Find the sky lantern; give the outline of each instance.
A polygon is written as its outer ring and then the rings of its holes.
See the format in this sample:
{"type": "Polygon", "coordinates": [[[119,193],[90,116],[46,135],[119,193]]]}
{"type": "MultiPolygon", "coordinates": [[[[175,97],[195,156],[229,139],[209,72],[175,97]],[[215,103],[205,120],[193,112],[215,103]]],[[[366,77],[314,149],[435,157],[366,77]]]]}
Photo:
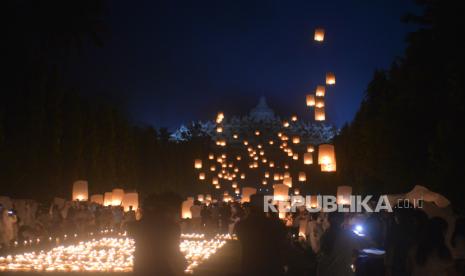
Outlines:
{"type": "Polygon", "coordinates": [[[303,154],[303,160],[305,165],[309,165],[313,164],[313,154],[311,152],[307,152],[303,154]]]}
{"type": "Polygon", "coordinates": [[[276,165],[275,164],[274,161],[270,161],[269,163],[269,167],[272,168],[276,165]]]}
{"type": "Polygon", "coordinates": [[[299,171],[298,178],[299,182],[305,182],[306,180],[306,173],[302,171],[300,173],[299,171]]]}
{"type": "Polygon", "coordinates": [[[94,203],[101,205],[103,205],[104,201],[104,196],[101,194],[95,194],[91,196],[90,199],[91,202],[94,203]]]}
{"type": "Polygon", "coordinates": [[[262,180],[262,185],[267,185],[267,180],[265,179],[262,180]]]}
{"type": "Polygon", "coordinates": [[[272,141],[271,139],[269,142],[270,145],[273,145],[274,143],[273,139],[272,141]]]}
{"type": "Polygon", "coordinates": [[[238,134],[233,134],[233,138],[236,139],[238,139],[238,134]]]}
{"type": "Polygon", "coordinates": [[[203,202],[204,200],[205,199],[203,194],[199,194],[197,197],[197,199],[199,202],[203,202]]]}
{"type": "Polygon", "coordinates": [[[299,157],[298,153],[294,153],[292,157],[294,161],[295,160],[298,160],[299,158],[299,157]]]}
{"type": "Polygon", "coordinates": [[[318,42],[322,42],[324,41],[325,31],[323,28],[316,28],[314,34],[314,40],[318,42]]]}
{"type": "Polygon", "coordinates": [[[213,160],[214,158],[214,154],[212,153],[210,153],[208,157],[209,160],[213,160]]]}
{"type": "Polygon", "coordinates": [[[294,136],[292,139],[292,143],[295,144],[299,144],[300,142],[300,137],[298,136],[294,136]]]}
{"type": "Polygon", "coordinates": [[[105,192],[104,195],[104,204],[102,205],[107,206],[111,206],[112,204],[112,192],[105,192]]]}
{"type": "Polygon", "coordinates": [[[232,182],[232,188],[237,188],[238,185],[236,181],[232,182]]]}
{"type": "Polygon", "coordinates": [[[222,133],[223,131],[223,127],[219,126],[216,128],[216,132],[218,133],[222,133]]]}
{"type": "Polygon", "coordinates": [[[248,145],[248,141],[246,140],[244,140],[243,143],[246,147],[248,145]]]}
{"type": "Polygon", "coordinates": [[[211,165],[210,167],[210,171],[215,171],[216,170],[216,166],[215,165],[211,165]]]}
{"type": "Polygon", "coordinates": [[[273,200],[276,201],[286,201],[288,198],[289,188],[287,185],[281,184],[274,184],[273,187],[273,200]]]}
{"type": "Polygon", "coordinates": [[[124,197],[124,190],[120,188],[114,188],[112,191],[112,205],[115,206],[120,206],[124,197]]]}
{"type": "Polygon", "coordinates": [[[127,194],[126,192],[123,198],[122,205],[124,209],[125,213],[126,212],[130,211],[131,206],[133,211],[137,211],[139,207],[139,196],[137,192],[128,192],[127,194]]]}
{"type": "Polygon", "coordinates": [[[289,165],[288,164],[284,164],[284,168],[287,169],[289,169],[289,165]]]}
{"type": "Polygon", "coordinates": [[[292,115],[291,120],[291,121],[296,122],[298,119],[299,118],[295,115],[292,115]]]}
{"type": "Polygon", "coordinates": [[[314,146],[312,145],[307,145],[307,152],[312,153],[314,152],[314,146]]]}
{"type": "Polygon", "coordinates": [[[240,189],[239,188],[235,188],[235,194],[238,195],[240,194],[240,189]]]}
{"type": "Polygon", "coordinates": [[[288,121],[283,121],[283,127],[287,128],[288,126],[289,128],[289,124],[290,125],[288,121]]]}
{"type": "Polygon", "coordinates": [[[310,94],[306,96],[306,105],[310,107],[315,105],[315,96],[311,94],[310,94]]]}
{"type": "Polygon", "coordinates": [[[195,159],[194,164],[194,168],[197,169],[201,169],[202,167],[202,160],[200,159],[195,159]]]}
{"type": "Polygon", "coordinates": [[[290,188],[292,188],[292,177],[285,177],[283,180],[283,184],[289,187],[290,188]]]}
{"type": "Polygon", "coordinates": [[[320,107],[322,108],[315,108],[315,121],[324,121],[325,119],[325,111],[324,107],[320,107]]]}
{"type": "Polygon", "coordinates": [[[218,112],[216,120],[216,123],[219,124],[223,121],[224,117],[224,113],[222,112],[218,112]]]}
{"type": "Polygon", "coordinates": [[[320,144],[318,150],[318,164],[328,164],[335,163],[336,159],[335,158],[335,154],[334,145],[328,144],[320,144]]]}
{"type": "Polygon", "coordinates": [[[256,130],[255,133],[256,136],[259,136],[260,135],[260,131],[258,130],[256,130]]]}
{"type": "Polygon", "coordinates": [[[236,155],[236,160],[240,161],[242,158],[239,154],[237,157],[236,155]]]}
{"type": "Polygon", "coordinates": [[[221,187],[219,184],[217,185],[215,185],[215,189],[220,189],[221,187]]]}
{"type": "Polygon", "coordinates": [[[351,203],[350,201],[350,197],[352,194],[352,187],[350,186],[338,186],[337,189],[337,203],[340,204],[347,205],[351,203]]]}
{"type": "Polygon", "coordinates": [[[274,173],[273,178],[274,181],[279,181],[280,179],[280,174],[278,173],[274,173]]]}
{"type": "Polygon", "coordinates": [[[318,85],[316,89],[315,95],[317,96],[315,97],[324,97],[325,95],[325,86],[323,85],[318,85]]]}
{"type": "Polygon", "coordinates": [[[300,194],[300,190],[297,188],[295,188],[294,191],[294,195],[299,195],[300,194]]]}
{"type": "Polygon", "coordinates": [[[194,203],[194,202],[193,198],[189,197],[188,196],[187,200],[186,200],[182,202],[181,211],[181,217],[184,219],[191,219],[192,217],[191,211],[190,210],[194,203]]]}
{"type": "Polygon", "coordinates": [[[199,175],[199,180],[205,180],[205,173],[204,172],[200,172],[199,175]]]}
{"type": "Polygon", "coordinates": [[[72,198],[72,200],[77,201],[87,201],[88,199],[88,182],[84,180],[78,180],[73,183],[72,198]]]}
{"type": "Polygon", "coordinates": [[[290,172],[286,171],[287,172],[284,172],[283,176],[284,174],[284,178],[289,178],[291,176],[290,172]]]}
{"type": "Polygon", "coordinates": [[[241,201],[242,203],[246,202],[250,202],[250,197],[255,194],[257,190],[255,188],[249,187],[243,187],[242,190],[242,197],[241,201]]]}
{"type": "Polygon", "coordinates": [[[335,85],[336,81],[336,78],[334,73],[330,72],[329,72],[327,73],[326,74],[326,84],[329,85],[335,85]]]}
{"type": "Polygon", "coordinates": [[[267,178],[271,177],[270,176],[270,173],[267,171],[265,171],[264,177],[267,178]]]}
{"type": "Polygon", "coordinates": [[[323,108],[325,105],[324,98],[320,97],[317,97],[315,103],[315,107],[318,108],[323,108]]]}
{"type": "Polygon", "coordinates": [[[212,180],[212,184],[214,185],[218,185],[219,183],[219,179],[217,177],[213,177],[212,180]]]}
{"type": "Polygon", "coordinates": [[[245,179],[246,176],[245,173],[242,173],[240,176],[241,179],[245,179]]]}

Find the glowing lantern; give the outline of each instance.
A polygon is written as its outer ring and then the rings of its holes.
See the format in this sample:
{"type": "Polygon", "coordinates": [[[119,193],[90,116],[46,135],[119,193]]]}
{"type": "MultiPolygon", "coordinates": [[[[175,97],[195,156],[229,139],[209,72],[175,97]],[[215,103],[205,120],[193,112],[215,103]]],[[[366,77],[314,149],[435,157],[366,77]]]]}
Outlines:
{"type": "Polygon", "coordinates": [[[316,98],[315,107],[318,108],[323,108],[325,105],[324,98],[320,97],[318,97],[316,98]]]}
{"type": "Polygon", "coordinates": [[[119,188],[116,188],[112,190],[112,205],[115,206],[120,206],[124,197],[124,190],[119,188]]]}
{"type": "Polygon", "coordinates": [[[324,41],[325,31],[323,28],[316,28],[315,31],[314,36],[314,40],[319,42],[323,42],[324,41]]]}
{"type": "Polygon", "coordinates": [[[352,187],[350,186],[338,186],[337,189],[337,203],[339,204],[343,204],[345,205],[350,204],[350,197],[352,194],[352,187]]]}
{"type": "Polygon", "coordinates": [[[271,168],[275,166],[275,165],[274,161],[270,161],[269,163],[269,167],[271,167],[271,168]]]}
{"type": "Polygon", "coordinates": [[[304,153],[304,158],[303,156],[304,162],[305,165],[309,165],[313,164],[313,154],[310,152],[306,152],[308,153],[304,153]]]}
{"type": "Polygon", "coordinates": [[[307,152],[311,153],[314,152],[314,148],[313,145],[308,145],[307,148],[307,152]]]}
{"type": "Polygon", "coordinates": [[[210,167],[210,171],[215,171],[216,170],[216,166],[215,165],[211,165],[210,167]]]}
{"type": "Polygon", "coordinates": [[[216,128],[216,132],[218,133],[222,133],[223,131],[223,127],[219,126],[216,128]]]}
{"type": "Polygon", "coordinates": [[[280,180],[280,174],[278,173],[274,173],[273,178],[273,180],[278,181],[280,180]]]}
{"type": "Polygon", "coordinates": [[[284,168],[287,169],[289,169],[289,165],[288,164],[284,164],[284,168]]]}
{"type": "Polygon", "coordinates": [[[322,164],[321,167],[321,171],[324,172],[335,172],[337,170],[336,163],[333,163],[329,164],[322,164]]]}
{"type": "Polygon", "coordinates": [[[220,189],[221,187],[219,184],[217,185],[215,185],[215,189],[220,189]]]}
{"type": "Polygon", "coordinates": [[[98,205],[103,205],[104,201],[104,196],[101,194],[95,194],[90,197],[90,201],[93,203],[100,204],[98,205]]]}
{"type": "Polygon", "coordinates": [[[296,115],[294,115],[291,117],[291,121],[296,122],[298,119],[296,115]]]}
{"type": "Polygon", "coordinates": [[[199,202],[203,202],[204,200],[205,199],[203,194],[199,194],[197,198],[199,202]]]}
{"type": "Polygon", "coordinates": [[[334,146],[329,144],[320,144],[318,150],[318,164],[329,164],[336,163],[335,155],[334,146]]]}
{"type": "Polygon", "coordinates": [[[236,155],[236,160],[240,161],[242,158],[239,154],[237,157],[236,155]]]}
{"type": "Polygon", "coordinates": [[[233,182],[232,184],[232,188],[237,188],[237,182],[233,182]]]}
{"type": "Polygon", "coordinates": [[[300,137],[298,136],[294,136],[292,139],[292,143],[295,144],[299,144],[300,142],[300,137]]]}
{"type": "Polygon", "coordinates": [[[264,175],[266,177],[264,178],[269,178],[270,174],[267,170],[264,175]]]}
{"type": "Polygon", "coordinates": [[[235,189],[235,193],[236,195],[240,194],[240,189],[238,188],[235,189]]]}
{"type": "Polygon", "coordinates": [[[245,179],[245,174],[243,172],[240,176],[241,179],[245,179]]]}
{"type": "Polygon", "coordinates": [[[105,192],[104,195],[104,206],[111,206],[112,204],[112,192],[105,192]]]}
{"type": "Polygon", "coordinates": [[[194,203],[193,198],[190,197],[186,199],[188,200],[183,201],[182,204],[181,208],[182,210],[182,214],[181,214],[183,219],[192,218],[191,210],[190,210],[194,203]]]}
{"type": "Polygon", "coordinates": [[[270,145],[273,145],[274,143],[273,139],[272,141],[271,139],[269,142],[270,145]]]}
{"type": "Polygon", "coordinates": [[[318,85],[316,89],[315,95],[317,96],[315,97],[324,97],[325,95],[325,86],[321,85],[318,85]]]}
{"type": "Polygon", "coordinates": [[[324,107],[320,107],[322,108],[315,108],[315,120],[318,121],[324,121],[325,119],[325,111],[324,107]]]}
{"type": "Polygon", "coordinates": [[[238,135],[237,134],[233,134],[233,138],[236,139],[238,139],[238,135]]]}
{"type": "Polygon", "coordinates": [[[206,202],[207,201],[211,201],[212,199],[211,195],[209,194],[208,193],[205,197],[206,202]]]}
{"type": "Polygon", "coordinates": [[[130,193],[125,193],[123,198],[122,205],[125,211],[127,212],[130,211],[131,206],[133,211],[137,211],[139,207],[139,197],[137,192],[128,192],[130,193]]]}
{"type": "Polygon", "coordinates": [[[306,180],[306,173],[304,172],[299,172],[298,179],[300,182],[305,182],[306,180]]]}
{"type": "Polygon", "coordinates": [[[294,191],[294,195],[299,195],[300,194],[300,190],[297,188],[295,188],[294,191]]]}
{"type": "Polygon", "coordinates": [[[283,126],[286,128],[290,126],[288,125],[290,125],[288,121],[284,121],[283,124],[283,126]]]}
{"type": "Polygon", "coordinates": [[[315,105],[315,96],[310,94],[306,96],[306,102],[307,106],[309,106],[310,107],[315,105]]]}
{"type": "Polygon", "coordinates": [[[250,202],[250,196],[254,194],[256,194],[256,189],[251,187],[243,187],[242,190],[242,197],[241,201],[242,203],[246,202],[250,202]]]}
{"type": "Polygon", "coordinates": [[[206,173],[203,172],[199,173],[199,180],[205,180],[205,174],[206,173]]]}
{"type": "Polygon", "coordinates": [[[329,71],[326,75],[326,84],[329,85],[334,85],[336,82],[336,78],[334,73],[330,72],[329,71]]]}
{"type": "Polygon", "coordinates": [[[281,184],[276,184],[274,185],[273,186],[274,193],[273,195],[273,199],[276,201],[286,201],[288,198],[289,188],[287,185],[281,184]]]}
{"type": "Polygon", "coordinates": [[[214,158],[214,154],[210,153],[208,157],[209,160],[213,160],[214,158]]]}
{"type": "Polygon", "coordinates": [[[197,169],[201,169],[202,167],[202,160],[200,159],[195,159],[194,164],[194,168],[197,169]]]}
{"type": "Polygon", "coordinates": [[[218,124],[222,122],[224,118],[224,113],[222,112],[218,112],[216,120],[216,124],[217,122],[218,124]]]}
{"type": "Polygon", "coordinates": [[[248,145],[248,141],[246,139],[245,141],[244,139],[243,144],[247,146],[248,145]]]}
{"type": "Polygon", "coordinates": [[[292,177],[285,177],[283,180],[283,184],[289,187],[290,189],[292,186],[292,177]]]}
{"type": "Polygon", "coordinates": [[[290,172],[287,172],[287,170],[284,174],[284,178],[287,178],[291,176],[290,172]]]}
{"type": "Polygon", "coordinates": [[[293,160],[298,160],[299,158],[299,157],[298,153],[294,153],[292,157],[293,157],[293,160]]]}
{"type": "Polygon", "coordinates": [[[255,133],[256,136],[259,136],[260,135],[260,131],[256,130],[255,133]]]}
{"type": "Polygon", "coordinates": [[[214,185],[218,185],[219,183],[219,181],[217,177],[213,177],[212,180],[212,184],[214,185]]]}
{"type": "Polygon", "coordinates": [[[88,182],[83,180],[78,180],[73,183],[72,199],[76,201],[87,201],[88,199],[88,182]]]}

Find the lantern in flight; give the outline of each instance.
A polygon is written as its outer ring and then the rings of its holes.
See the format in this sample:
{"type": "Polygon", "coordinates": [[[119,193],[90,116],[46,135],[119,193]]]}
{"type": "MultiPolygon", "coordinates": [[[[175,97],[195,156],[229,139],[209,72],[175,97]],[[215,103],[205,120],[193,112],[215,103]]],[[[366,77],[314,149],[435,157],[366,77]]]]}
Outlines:
{"type": "Polygon", "coordinates": [[[186,199],[188,200],[183,201],[181,207],[182,213],[181,215],[183,219],[192,218],[191,210],[190,210],[194,203],[194,202],[193,198],[190,197],[186,199]]]}
{"type": "Polygon", "coordinates": [[[294,136],[292,139],[292,143],[295,144],[299,144],[300,142],[300,137],[298,136],[294,136]]]}
{"type": "Polygon", "coordinates": [[[291,117],[291,121],[296,122],[298,119],[296,115],[294,115],[291,117]]]}
{"type": "Polygon", "coordinates": [[[128,192],[127,194],[126,192],[123,198],[122,205],[124,209],[125,212],[127,212],[131,210],[136,211],[138,210],[139,206],[139,197],[137,192],[128,192]]]}
{"type": "Polygon", "coordinates": [[[256,189],[251,187],[243,187],[242,190],[242,197],[241,201],[242,203],[246,202],[250,202],[250,196],[254,194],[256,194],[256,189]]]}
{"type": "Polygon", "coordinates": [[[298,180],[301,182],[305,182],[306,180],[306,173],[301,171],[300,173],[299,171],[298,180]]]}
{"type": "Polygon", "coordinates": [[[197,169],[201,169],[202,167],[202,160],[200,159],[195,159],[194,164],[194,168],[197,169]]]}
{"type": "Polygon", "coordinates": [[[90,199],[91,202],[94,203],[101,205],[103,205],[104,201],[104,196],[101,194],[95,194],[91,196],[90,199]]]}
{"type": "Polygon", "coordinates": [[[312,153],[314,152],[314,146],[312,145],[307,145],[307,152],[312,153]]]}
{"type": "Polygon", "coordinates": [[[217,177],[213,177],[212,180],[212,184],[214,185],[218,185],[219,183],[219,181],[217,177]]]}
{"type": "Polygon", "coordinates": [[[112,190],[112,205],[115,206],[120,206],[124,197],[124,190],[119,188],[116,188],[112,190]]]}
{"type": "Polygon", "coordinates": [[[326,84],[329,85],[335,85],[336,81],[336,78],[334,73],[330,72],[329,72],[327,73],[326,74],[326,84]]]}
{"type": "Polygon", "coordinates": [[[324,97],[325,95],[325,86],[321,85],[318,85],[316,89],[316,94],[315,92],[316,97],[324,97]]]}
{"type": "Polygon", "coordinates": [[[213,160],[214,158],[214,154],[210,153],[208,157],[209,160],[213,160]]]}
{"type": "Polygon", "coordinates": [[[88,182],[84,180],[78,180],[73,183],[72,198],[75,201],[87,201],[88,199],[88,182]]]}
{"type": "Polygon", "coordinates": [[[105,192],[104,195],[104,206],[111,206],[112,204],[112,192],[105,192]]]}
{"type": "Polygon", "coordinates": [[[205,173],[204,172],[200,172],[199,175],[199,180],[205,180],[205,173]]]}
{"type": "Polygon", "coordinates": [[[324,107],[320,107],[322,108],[315,108],[315,121],[324,121],[325,119],[325,111],[324,107]]]}
{"type": "Polygon", "coordinates": [[[284,121],[283,124],[283,126],[286,128],[290,126],[288,125],[290,125],[288,121],[284,121]]]}
{"type": "Polygon", "coordinates": [[[224,118],[224,113],[222,112],[218,112],[216,120],[216,124],[217,122],[218,124],[222,122],[224,118]]]}
{"type": "Polygon", "coordinates": [[[324,41],[325,31],[323,28],[316,28],[314,34],[314,40],[318,42],[322,42],[324,41]]]}
{"type": "Polygon", "coordinates": [[[283,180],[283,184],[289,187],[290,188],[292,188],[292,177],[285,177],[283,180]]]}
{"type": "Polygon", "coordinates": [[[273,196],[273,200],[276,201],[286,201],[288,198],[289,192],[289,188],[287,185],[281,184],[276,184],[272,186],[274,191],[273,196]]]}
{"type": "Polygon", "coordinates": [[[306,105],[310,107],[315,105],[315,96],[311,94],[310,94],[306,96],[306,105]]]}
{"type": "Polygon", "coordinates": [[[338,186],[337,189],[337,203],[340,204],[347,205],[351,203],[350,198],[352,194],[352,187],[350,186],[338,186]]]}
{"type": "Polygon", "coordinates": [[[325,105],[324,98],[320,97],[317,97],[315,101],[315,107],[318,108],[323,108],[325,105]]]}
{"type": "Polygon", "coordinates": [[[313,154],[311,152],[307,152],[302,155],[304,155],[303,157],[304,163],[305,165],[309,165],[313,164],[313,154]]]}

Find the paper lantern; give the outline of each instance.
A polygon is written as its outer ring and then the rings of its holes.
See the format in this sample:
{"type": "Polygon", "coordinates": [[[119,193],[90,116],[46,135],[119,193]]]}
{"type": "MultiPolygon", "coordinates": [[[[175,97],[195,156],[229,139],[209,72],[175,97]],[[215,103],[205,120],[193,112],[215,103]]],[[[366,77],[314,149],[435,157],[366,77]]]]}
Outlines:
{"type": "Polygon", "coordinates": [[[304,162],[305,165],[309,165],[313,164],[313,154],[311,152],[307,152],[303,154],[303,158],[304,162]]]}
{"type": "Polygon", "coordinates": [[[314,152],[314,146],[312,145],[307,145],[307,152],[312,153],[314,152]]]}
{"type": "Polygon", "coordinates": [[[240,189],[238,188],[235,189],[235,193],[236,195],[240,194],[240,189]]]}
{"type": "Polygon", "coordinates": [[[290,126],[288,125],[290,125],[288,121],[284,121],[283,124],[283,126],[286,128],[290,126]]]}
{"type": "Polygon", "coordinates": [[[195,159],[194,164],[194,168],[197,169],[201,169],[202,167],[202,160],[200,159],[195,159]]]}
{"type": "Polygon", "coordinates": [[[337,169],[336,163],[332,163],[328,164],[322,164],[321,167],[321,171],[324,172],[335,172],[337,169]]]}
{"type": "Polygon", "coordinates": [[[288,178],[292,176],[291,175],[289,171],[288,173],[287,171],[283,174],[284,178],[288,178]]]}
{"type": "Polygon", "coordinates": [[[236,155],[236,160],[240,161],[242,158],[239,154],[237,157],[236,155]]]}
{"type": "Polygon", "coordinates": [[[205,199],[203,194],[199,194],[197,197],[197,199],[199,202],[203,202],[205,199]]]}
{"type": "Polygon", "coordinates": [[[209,160],[213,160],[214,158],[214,154],[210,153],[208,157],[209,160]]]}
{"type": "Polygon", "coordinates": [[[105,192],[104,195],[104,206],[111,206],[112,204],[112,192],[105,192]]]}
{"type": "Polygon", "coordinates": [[[295,115],[294,114],[291,118],[291,121],[296,122],[298,119],[299,118],[295,115]]]}
{"type": "Polygon", "coordinates": [[[124,197],[124,190],[119,188],[116,188],[112,190],[112,205],[115,206],[120,206],[124,197]]]}
{"type": "Polygon", "coordinates": [[[294,136],[292,139],[292,143],[295,144],[299,144],[300,142],[300,137],[298,136],[294,136]]]}
{"type": "Polygon", "coordinates": [[[269,142],[270,145],[273,145],[274,143],[273,139],[272,141],[271,139],[269,142]]]}
{"type": "Polygon", "coordinates": [[[224,113],[222,112],[218,112],[216,120],[216,124],[217,122],[218,124],[222,122],[224,118],[224,113]]]}
{"type": "Polygon", "coordinates": [[[318,164],[328,164],[335,163],[335,155],[334,146],[329,144],[320,144],[318,150],[318,164]]]}
{"type": "Polygon", "coordinates": [[[306,105],[310,107],[315,105],[315,96],[310,94],[306,96],[306,105]]]}
{"type": "Polygon", "coordinates": [[[219,181],[217,177],[213,177],[212,180],[212,184],[214,185],[218,185],[219,183],[219,181]]]}
{"type": "Polygon", "coordinates": [[[123,198],[122,205],[125,211],[127,212],[130,211],[131,206],[133,211],[137,211],[139,207],[139,196],[137,192],[127,192],[129,193],[125,193],[123,198]]]}
{"type": "Polygon", "coordinates": [[[325,119],[325,111],[324,107],[320,107],[322,108],[315,108],[315,120],[318,121],[324,121],[325,119]]]}
{"type": "Polygon", "coordinates": [[[236,139],[238,139],[238,135],[237,134],[233,134],[233,138],[236,139]]]}
{"type": "Polygon", "coordinates": [[[88,199],[88,182],[83,180],[78,180],[73,183],[72,199],[76,201],[87,201],[88,199]]]}
{"type": "Polygon", "coordinates": [[[216,171],[216,166],[215,165],[211,165],[210,167],[210,171],[216,171]]]}
{"type": "Polygon", "coordinates": [[[105,204],[104,203],[104,196],[101,194],[95,194],[91,196],[90,199],[91,202],[94,203],[101,205],[105,204]]]}
{"type": "Polygon", "coordinates": [[[254,194],[256,194],[256,189],[251,187],[243,187],[242,190],[242,196],[241,201],[242,203],[246,202],[250,202],[250,196],[254,194]]]}
{"type": "Polygon", "coordinates": [[[232,184],[232,188],[237,188],[237,182],[233,182],[232,184]]]}
{"type": "Polygon", "coordinates": [[[320,97],[317,97],[315,103],[315,107],[318,108],[323,108],[325,105],[324,98],[320,97]]]}
{"type": "Polygon", "coordinates": [[[267,180],[265,179],[262,180],[262,185],[267,185],[267,180]]]}
{"type": "Polygon", "coordinates": [[[300,190],[297,188],[295,188],[294,191],[294,195],[299,195],[300,194],[300,190]]]}
{"type": "Polygon", "coordinates": [[[259,136],[260,135],[260,131],[256,130],[255,133],[256,136],[259,136]]]}
{"type": "Polygon", "coordinates": [[[289,165],[288,164],[284,164],[284,168],[287,169],[289,169],[289,165]]]}
{"type": "Polygon", "coordinates": [[[264,177],[267,178],[269,178],[270,174],[268,171],[265,171],[264,177]]]}
{"type": "Polygon", "coordinates": [[[245,174],[243,172],[240,176],[241,179],[245,179],[245,174]]]}
{"type": "Polygon", "coordinates": [[[336,78],[334,73],[330,72],[329,71],[326,75],[326,84],[329,85],[334,85],[336,82],[336,78]]]}
{"type": "Polygon", "coordinates": [[[269,163],[269,167],[273,168],[275,165],[274,161],[270,161],[269,163]]]}
{"type": "Polygon", "coordinates": [[[322,42],[324,41],[325,31],[323,28],[316,28],[314,34],[314,40],[318,42],[322,42]]]}
{"type": "Polygon", "coordinates": [[[316,89],[315,95],[317,96],[315,97],[324,97],[325,95],[325,86],[321,85],[318,85],[316,89]]]}
{"type": "Polygon", "coordinates": [[[210,194],[206,194],[205,199],[207,201],[211,201],[212,199],[211,195],[210,194]]]}
{"type": "Polygon", "coordinates": [[[287,185],[281,184],[276,184],[272,186],[274,191],[273,197],[274,201],[287,201],[288,199],[289,188],[287,185]]]}
{"type": "Polygon", "coordinates": [[[181,214],[183,219],[192,218],[191,210],[190,210],[194,203],[193,198],[188,198],[188,199],[182,202],[181,211],[182,212],[181,214]]]}
{"type": "Polygon", "coordinates": [[[243,143],[246,147],[248,145],[248,141],[246,140],[244,140],[243,143]]]}
{"type": "Polygon", "coordinates": [[[223,127],[219,126],[216,128],[216,132],[218,133],[222,133],[223,131],[223,127]]]}
{"type": "Polygon", "coordinates": [[[290,189],[292,186],[292,177],[284,177],[283,182],[283,184],[289,187],[290,189]]]}
{"type": "Polygon", "coordinates": [[[294,153],[292,157],[294,161],[295,160],[298,160],[299,158],[299,157],[298,153],[294,153]]]}
{"type": "Polygon", "coordinates": [[[217,185],[215,185],[215,189],[220,189],[221,187],[219,184],[217,185]]]}
{"type": "Polygon", "coordinates": [[[306,173],[304,172],[299,172],[298,179],[300,182],[305,182],[306,180],[306,173]]]}
{"type": "Polygon", "coordinates": [[[203,172],[199,173],[199,180],[205,180],[205,174],[206,173],[203,172]]]}
{"type": "Polygon", "coordinates": [[[337,189],[337,203],[346,205],[351,203],[350,201],[350,197],[352,194],[352,187],[350,186],[338,186],[337,189]]]}

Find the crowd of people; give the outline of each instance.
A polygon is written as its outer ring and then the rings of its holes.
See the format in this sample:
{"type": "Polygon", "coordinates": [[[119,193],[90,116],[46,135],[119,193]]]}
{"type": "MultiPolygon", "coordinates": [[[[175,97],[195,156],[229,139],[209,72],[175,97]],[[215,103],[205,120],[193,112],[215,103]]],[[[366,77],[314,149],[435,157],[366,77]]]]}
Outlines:
{"type": "Polygon", "coordinates": [[[34,201],[23,201],[16,204],[14,202],[9,206],[4,206],[0,203],[0,212],[1,216],[0,225],[0,250],[5,251],[9,249],[15,242],[20,244],[24,241],[35,240],[39,239],[43,240],[49,237],[62,236],[66,234],[87,233],[103,229],[113,229],[117,230],[136,220],[137,215],[135,210],[124,211],[122,206],[103,206],[95,203],[72,201],[63,202],[62,204],[53,203],[49,205],[41,205],[34,201]]]}

